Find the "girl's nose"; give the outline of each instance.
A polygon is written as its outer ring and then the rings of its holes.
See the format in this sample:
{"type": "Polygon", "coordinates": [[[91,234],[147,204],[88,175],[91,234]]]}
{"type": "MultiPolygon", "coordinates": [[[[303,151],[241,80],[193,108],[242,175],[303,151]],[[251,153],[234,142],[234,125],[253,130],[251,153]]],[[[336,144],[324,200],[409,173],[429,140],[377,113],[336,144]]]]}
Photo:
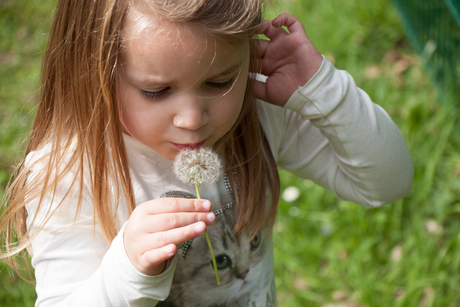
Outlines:
{"type": "Polygon", "coordinates": [[[183,103],[179,104],[179,108],[175,116],[174,115],[173,123],[176,127],[189,130],[196,130],[202,127],[208,122],[209,116],[206,108],[205,103],[198,98],[188,97],[188,99],[184,99],[183,103]]]}

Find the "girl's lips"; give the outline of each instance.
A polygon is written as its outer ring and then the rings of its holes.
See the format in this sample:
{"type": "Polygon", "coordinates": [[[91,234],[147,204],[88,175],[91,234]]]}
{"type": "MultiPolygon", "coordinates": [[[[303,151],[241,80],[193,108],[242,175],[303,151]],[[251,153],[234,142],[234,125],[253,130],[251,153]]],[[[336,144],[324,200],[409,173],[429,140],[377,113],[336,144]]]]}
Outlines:
{"type": "Polygon", "coordinates": [[[203,145],[205,141],[201,141],[203,142],[192,144],[181,144],[171,143],[179,150],[194,150],[198,149],[203,145]]]}

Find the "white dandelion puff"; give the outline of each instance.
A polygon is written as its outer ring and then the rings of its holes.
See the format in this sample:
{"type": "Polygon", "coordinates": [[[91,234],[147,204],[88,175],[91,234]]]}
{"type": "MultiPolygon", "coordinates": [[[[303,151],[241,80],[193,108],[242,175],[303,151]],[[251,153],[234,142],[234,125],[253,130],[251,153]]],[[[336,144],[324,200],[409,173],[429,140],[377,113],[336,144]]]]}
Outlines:
{"type": "Polygon", "coordinates": [[[222,169],[221,161],[218,155],[209,148],[201,148],[198,150],[185,150],[180,152],[176,157],[174,165],[174,174],[182,181],[194,185],[200,185],[204,182],[209,183],[213,183],[220,177],[222,169]]]}

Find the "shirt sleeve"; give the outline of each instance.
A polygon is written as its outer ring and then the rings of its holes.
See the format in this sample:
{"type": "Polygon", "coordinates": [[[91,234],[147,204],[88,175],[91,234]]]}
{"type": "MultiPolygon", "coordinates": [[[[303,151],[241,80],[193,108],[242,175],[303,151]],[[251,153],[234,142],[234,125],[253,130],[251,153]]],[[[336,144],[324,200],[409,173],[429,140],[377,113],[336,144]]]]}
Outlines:
{"type": "Polygon", "coordinates": [[[52,216],[45,225],[32,240],[32,264],[35,270],[37,298],[36,307],[63,306],[155,306],[158,301],[166,299],[169,293],[176,262],[172,261],[167,270],[159,276],[147,276],[137,271],[130,262],[125,251],[123,241],[123,226],[109,246],[94,218],[93,209],[87,188],[83,189],[83,199],[80,212],[76,215],[77,200],[74,191],[67,187],[71,186],[70,175],[60,182],[56,194],[52,197],[47,194],[39,208],[38,201],[32,201],[28,203],[27,208],[28,213],[27,226],[33,232],[37,229],[52,211],[52,216]]]}
{"type": "Polygon", "coordinates": [[[411,188],[413,177],[413,162],[402,134],[386,112],[379,106],[373,103],[367,94],[356,86],[353,79],[347,72],[338,70],[324,57],[321,68],[309,82],[294,93],[283,108],[271,105],[262,101],[258,101],[258,108],[262,124],[277,164],[282,168],[304,179],[309,179],[330,190],[341,199],[372,207],[392,202],[407,195],[411,188]]]}

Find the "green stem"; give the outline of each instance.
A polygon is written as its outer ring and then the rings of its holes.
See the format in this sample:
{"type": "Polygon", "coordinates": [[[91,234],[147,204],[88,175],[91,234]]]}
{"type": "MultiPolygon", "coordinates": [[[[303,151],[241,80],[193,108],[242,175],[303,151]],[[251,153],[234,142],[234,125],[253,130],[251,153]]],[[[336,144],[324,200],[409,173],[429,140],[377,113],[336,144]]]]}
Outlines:
{"type": "MultiPolygon", "coordinates": [[[[218,285],[220,285],[221,284],[219,275],[218,271],[215,257],[211,243],[210,239],[209,238],[207,230],[205,233],[205,237],[210,251],[212,257],[212,261],[214,268],[218,285]]],[[[198,199],[201,199],[199,188],[198,184],[195,184],[195,187],[198,199]]]]}

